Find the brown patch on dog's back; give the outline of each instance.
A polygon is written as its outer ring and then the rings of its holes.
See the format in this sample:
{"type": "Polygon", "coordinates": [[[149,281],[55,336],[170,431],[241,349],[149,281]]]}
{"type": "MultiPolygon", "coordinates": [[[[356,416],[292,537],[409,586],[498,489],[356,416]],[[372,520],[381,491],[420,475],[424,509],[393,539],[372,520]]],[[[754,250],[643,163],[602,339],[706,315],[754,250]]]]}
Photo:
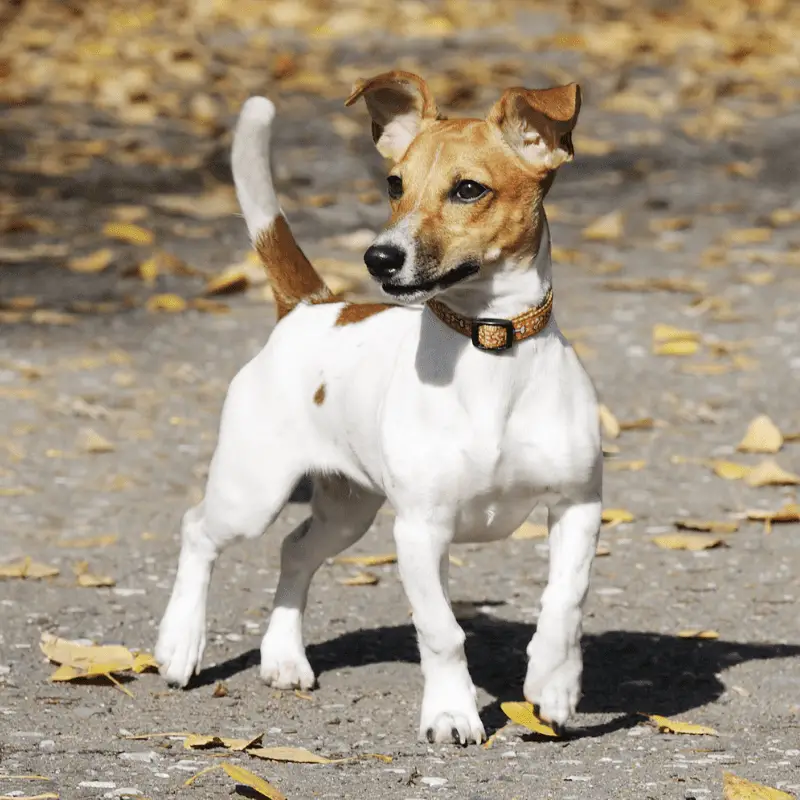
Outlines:
{"type": "Polygon", "coordinates": [[[323,404],[326,398],[326,388],[323,382],[317,389],[313,396],[313,400],[315,404],[319,406],[323,404]]]}
{"type": "Polygon", "coordinates": [[[338,328],[344,326],[362,321],[381,312],[397,306],[392,304],[380,303],[346,303],[339,312],[335,324],[338,328]]]}
{"type": "Polygon", "coordinates": [[[284,216],[279,214],[270,226],[260,233],[254,245],[266,270],[275,299],[279,320],[302,301],[313,302],[329,297],[331,293],[320,276],[297,244],[284,216]]]}

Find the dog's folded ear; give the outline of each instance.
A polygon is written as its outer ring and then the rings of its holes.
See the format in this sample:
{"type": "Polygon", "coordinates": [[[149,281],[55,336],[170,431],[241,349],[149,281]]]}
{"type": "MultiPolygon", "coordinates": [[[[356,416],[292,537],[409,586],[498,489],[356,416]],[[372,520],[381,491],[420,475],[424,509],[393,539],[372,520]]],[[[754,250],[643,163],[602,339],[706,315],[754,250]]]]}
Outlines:
{"type": "Polygon", "coordinates": [[[372,135],[378,151],[386,157],[399,160],[418,133],[424,119],[437,119],[439,114],[435,101],[425,81],[415,74],[402,71],[390,71],[366,80],[358,80],[344,105],[350,106],[363,96],[372,120],[372,135]]]}
{"type": "Polygon", "coordinates": [[[487,120],[499,127],[505,140],[526,161],[532,165],[551,170],[572,159],[574,152],[570,134],[576,125],[581,103],[580,87],[575,83],[547,89],[533,90],[517,87],[507,89],[487,115],[487,120]]]}

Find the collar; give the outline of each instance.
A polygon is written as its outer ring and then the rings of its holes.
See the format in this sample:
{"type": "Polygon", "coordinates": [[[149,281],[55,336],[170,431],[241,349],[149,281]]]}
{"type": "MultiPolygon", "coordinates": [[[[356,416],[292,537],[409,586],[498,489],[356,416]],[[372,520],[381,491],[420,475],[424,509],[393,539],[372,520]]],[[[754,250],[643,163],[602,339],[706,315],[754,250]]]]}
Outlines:
{"type": "Polygon", "coordinates": [[[550,288],[541,304],[510,319],[505,319],[482,317],[472,318],[461,315],[440,301],[433,298],[427,302],[427,306],[439,320],[458,333],[470,337],[473,344],[477,349],[494,352],[500,352],[511,349],[514,343],[527,339],[541,332],[547,325],[551,315],[553,300],[552,288],[550,288]]]}

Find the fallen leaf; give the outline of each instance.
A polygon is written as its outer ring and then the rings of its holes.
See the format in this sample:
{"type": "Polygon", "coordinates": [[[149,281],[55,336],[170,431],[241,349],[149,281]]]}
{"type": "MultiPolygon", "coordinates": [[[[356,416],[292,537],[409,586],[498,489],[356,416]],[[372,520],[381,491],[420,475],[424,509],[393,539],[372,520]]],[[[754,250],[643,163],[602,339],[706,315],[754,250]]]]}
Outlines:
{"type": "Polygon", "coordinates": [[[610,547],[606,544],[601,542],[597,544],[595,555],[597,557],[605,557],[611,555],[611,551],[610,547]]]}
{"type": "Polygon", "coordinates": [[[747,465],[737,463],[724,460],[713,460],[711,463],[712,468],[716,475],[727,480],[740,480],[746,477],[751,473],[753,468],[747,465]]]}
{"type": "Polygon", "coordinates": [[[649,225],[649,229],[655,233],[681,231],[693,227],[694,223],[694,218],[687,216],[680,217],[656,218],[650,220],[649,225]]]}
{"type": "Polygon", "coordinates": [[[93,537],[89,537],[56,541],[55,544],[60,547],[69,548],[82,548],[105,547],[116,543],[119,537],[115,534],[109,534],[93,537]]]}
{"type": "Polygon", "coordinates": [[[239,751],[244,751],[252,740],[245,739],[221,737],[214,735],[191,734],[185,738],[183,745],[185,749],[204,749],[218,747],[222,747],[230,750],[239,751]]]}
{"type": "Polygon", "coordinates": [[[653,345],[653,355],[676,356],[687,356],[695,354],[699,348],[698,342],[687,340],[676,340],[653,345]]]}
{"type": "Polygon", "coordinates": [[[675,524],[678,529],[700,532],[724,534],[736,532],[739,527],[738,523],[734,521],[718,521],[694,519],[685,519],[681,520],[676,520],[675,524]]]}
{"type": "Polygon", "coordinates": [[[80,436],[80,445],[83,450],[88,453],[97,454],[113,452],[115,449],[114,445],[104,437],[92,429],[85,429],[80,436]]]}
{"type": "Polygon", "coordinates": [[[60,569],[34,561],[30,557],[26,557],[20,561],[3,564],[0,564],[0,578],[40,579],[57,576],[60,569]]]}
{"type": "Polygon", "coordinates": [[[105,270],[110,264],[113,258],[113,251],[107,248],[103,248],[83,257],[75,257],[67,261],[67,267],[70,271],[80,273],[96,273],[105,270]]]}
{"type": "Polygon", "coordinates": [[[583,229],[582,234],[585,239],[593,241],[615,241],[621,238],[624,232],[624,218],[622,212],[618,210],[604,215],[596,219],[589,225],[583,229]]]}
{"type": "Polygon", "coordinates": [[[736,245],[769,242],[773,234],[773,229],[768,227],[757,227],[755,228],[733,229],[727,231],[725,235],[725,239],[728,244],[736,245]]]}
{"type": "Polygon", "coordinates": [[[129,649],[121,645],[84,645],[61,638],[45,632],[41,636],[40,649],[48,659],[56,663],[73,667],[80,670],[87,670],[99,664],[106,666],[110,664],[116,665],[115,671],[120,671],[132,669],[134,661],[134,655],[129,649]]]}
{"type": "Polygon", "coordinates": [[[245,751],[250,755],[262,759],[282,762],[303,763],[326,764],[334,763],[333,760],[316,754],[302,747],[282,747],[255,748],[245,751]]]}
{"type": "Polygon", "coordinates": [[[630,460],[628,461],[611,461],[605,465],[605,469],[609,471],[639,471],[644,468],[648,463],[644,460],[630,460]]]}
{"type": "Polygon", "coordinates": [[[110,587],[115,585],[116,583],[115,579],[109,576],[103,576],[94,574],[87,572],[83,572],[77,576],[77,582],[78,586],[86,588],[91,588],[110,587]]]}
{"type": "Polygon", "coordinates": [[[103,234],[108,237],[131,244],[140,245],[150,245],[154,240],[154,236],[153,232],[138,225],[132,223],[118,222],[107,222],[103,229],[103,234]]]}
{"type": "Polygon", "coordinates": [[[205,294],[210,296],[230,294],[245,291],[249,285],[249,280],[247,275],[243,270],[235,266],[224,270],[218,275],[207,282],[205,289],[205,294]]]}
{"type": "MultiPolygon", "coordinates": [[[[26,795],[0,795],[0,800],[59,800],[59,794],[49,793],[38,794],[34,796],[26,795]]],[[[0,776],[1,778],[6,776],[0,776]]]]}
{"type": "Polygon", "coordinates": [[[228,696],[229,692],[225,683],[219,680],[215,686],[215,688],[212,694],[213,698],[222,698],[228,696]]]}
{"type": "Polygon", "coordinates": [[[620,524],[633,522],[635,518],[633,514],[625,509],[615,508],[607,508],[603,509],[601,518],[603,523],[607,528],[616,526],[620,524]]]}
{"type": "Polygon", "coordinates": [[[333,559],[333,563],[346,564],[352,564],[365,567],[391,564],[397,561],[397,554],[382,554],[380,555],[350,556],[340,556],[333,559]]]}
{"type": "Polygon", "coordinates": [[[790,472],[784,469],[773,460],[766,460],[761,463],[752,469],[745,478],[747,484],[753,487],[760,487],[770,485],[776,485],[780,486],[800,484],[800,476],[790,472]]]}
{"type": "Polygon", "coordinates": [[[659,732],[663,733],[718,736],[718,733],[714,729],[706,726],[672,720],[659,715],[647,715],[649,720],[658,728],[659,732]]]}
{"type": "Polygon", "coordinates": [[[746,512],[747,519],[755,521],[763,521],[765,534],[771,533],[773,523],[785,523],[800,522],[800,504],[787,504],[780,509],[773,511],[769,511],[757,509],[751,509],[746,512]]]}
{"type": "Polygon", "coordinates": [[[187,301],[178,295],[171,293],[152,295],[147,301],[145,305],[148,311],[153,312],[179,313],[185,311],[187,307],[187,301]]]}
{"type": "Polygon", "coordinates": [[[159,666],[153,655],[149,653],[140,651],[135,653],[132,669],[133,672],[139,674],[149,670],[150,671],[157,671],[159,666]]]}
{"type": "Polygon", "coordinates": [[[33,324],[42,325],[71,325],[76,323],[78,318],[73,314],[47,309],[39,309],[31,313],[30,320],[33,324]]]}
{"type": "Polygon", "coordinates": [[[770,223],[774,226],[792,225],[800,221],[800,209],[784,208],[780,208],[770,212],[770,223]]]}
{"type": "Polygon", "coordinates": [[[689,330],[681,329],[671,325],[662,323],[657,323],[652,330],[652,338],[654,343],[659,343],[681,341],[699,342],[701,337],[699,333],[689,330]]]}
{"type": "Polygon", "coordinates": [[[379,582],[379,578],[375,574],[365,571],[361,571],[355,575],[345,579],[340,580],[339,583],[346,586],[368,586],[375,585],[379,582]]]}
{"type": "Polygon", "coordinates": [[[528,539],[547,538],[548,534],[548,528],[546,525],[538,524],[534,524],[526,521],[512,534],[511,538],[519,540],[524,539],[528,539]]]}
{"type": "Polygon", "coordinates": [[[742,452],[759,453],[777,453],[783,445],[783,437],[779,429],[767,415],[760,415],[751,421],[743,438],[736,449],[742,452]]]}
{"type": "Polygon", "coordinates": [[[237,765],[228,762],[224,762],[219,765],[226,773],[230,777],[237,782],[253,789],[268,800],[287,800],[287,798],[276,788],[260,777],[237,765]]]}
{"type": "Polygon", "coordinates": [[[633,292],[668,292],[692,294],[700,294],[706,290],[706,283],[695,279],[683,278],[628,278],[626,279],[613,279],[605,282],[601,288],[610,291],[633,292]]]}
{"type": "Polygon", "coordinates": [[[615,439],[619,437],[620,433],[620,425],[617,419],[606,405],[600,403],[599,408],[599,415],[601,427],[604,435],[611,439],[615,439]]]}
{"type": "Polygon", "coordinates": [[[713,630],[699,629],[689,629],[687,630],[683,630],[678,632],[677,636],[681,638],[702,639],[714,640],[719,638],[719,633],[713,630]]]}
{"type": "Polygon", "coordinates": [[[655,428],[655,420],[650,417],[646,417],[628,421],[619,422],[621,431],[638,430],[649,430],[655,428]]]}
{"type": "Polygon", "coordinates": [[[723,772],[723,778],[724,800],[795,800],[794,795],[760,784],[740,778],[729,772],[723,772]]]}
{"type": "Polygon", "coordinates": [[[678,533],[674,534],[665,534],[653,537],[652,540],[656,545],[662,548],[672,550],[678,550],[699,551],[718,547],[724,544],[722,539],[711,534],[697,533],[691,533],[685,534],[678,533]]]}
{"type": "Polygon", "coordinates": [[[156,207],[166,211],[198,219],[216,219],[234,214],[239,210],[234,193],[229,186],[221,186],[200,195],[157,195],[152,198],[152,202],[156,207]]]}
{"type": "Polygon", "coordinates": [[[558,735],[553,728],[545,723],[536,715],[532,704],[525,702],[505,702],[501,704],[501,709],[511,721],[522,726],[535,733],[550,737],[557,737],[558,735]]]}

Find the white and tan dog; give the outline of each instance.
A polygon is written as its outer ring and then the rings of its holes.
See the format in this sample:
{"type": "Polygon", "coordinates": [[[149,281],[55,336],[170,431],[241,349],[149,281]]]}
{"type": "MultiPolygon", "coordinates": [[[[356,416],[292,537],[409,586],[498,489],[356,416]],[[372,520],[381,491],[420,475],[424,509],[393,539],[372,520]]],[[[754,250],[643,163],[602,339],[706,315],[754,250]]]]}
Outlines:
{"type": "Polygon", "coordinates": [[[508,89],[484,119],[443,120],[424,81],[411,73],[391,72],[357,84],[347,104],[365,98],[378,151],[393,161],[388,183],[392,219],[364,256],[369,270],[388,295],[416,305],[352,304],[334,298],[298,247],[279,208],[270,173],[269,148],[274,106],[265,98],[250,98],[242,110],[233,145],[233,176],[249,232],[271,279],[280,319],[263,350],[237,374],[229,387],[204,501],[184,515],[180,559],[173,592],[160,628],[156,656],[167,681],[183,686],[198,669],[205,645],[205,610],[212,567],[221,550],[237,538],[260,536],[276,518],[301,475],[311,474],[314,484],[311,516],[284,540],[274,609],[261,648],[261,677],[274,687],[310,689],[316,680],[303,648],[302,622],[310,581],[322,563],[362,538],[386,498],[397,512],[394,533],[402,582],[413,610],[425,683],[419,732],[431,742],[480,742],[485,736],[465,656],[464,635],[451,610],[447,586],[448,549],[451,542],[484,542],[508,537],[542,500],[549,508],[550,572],[531,645],[524,694],[547,719],[562,725],[575,709],[581,687],[581,618],[601,516],[601,451],[596,397],[591,382],[552,316],[550,241],[543,201],[559,165],[572,158],[571,132],[579,115],[580,93],[576,84],[544,90],[508,89]]]}

